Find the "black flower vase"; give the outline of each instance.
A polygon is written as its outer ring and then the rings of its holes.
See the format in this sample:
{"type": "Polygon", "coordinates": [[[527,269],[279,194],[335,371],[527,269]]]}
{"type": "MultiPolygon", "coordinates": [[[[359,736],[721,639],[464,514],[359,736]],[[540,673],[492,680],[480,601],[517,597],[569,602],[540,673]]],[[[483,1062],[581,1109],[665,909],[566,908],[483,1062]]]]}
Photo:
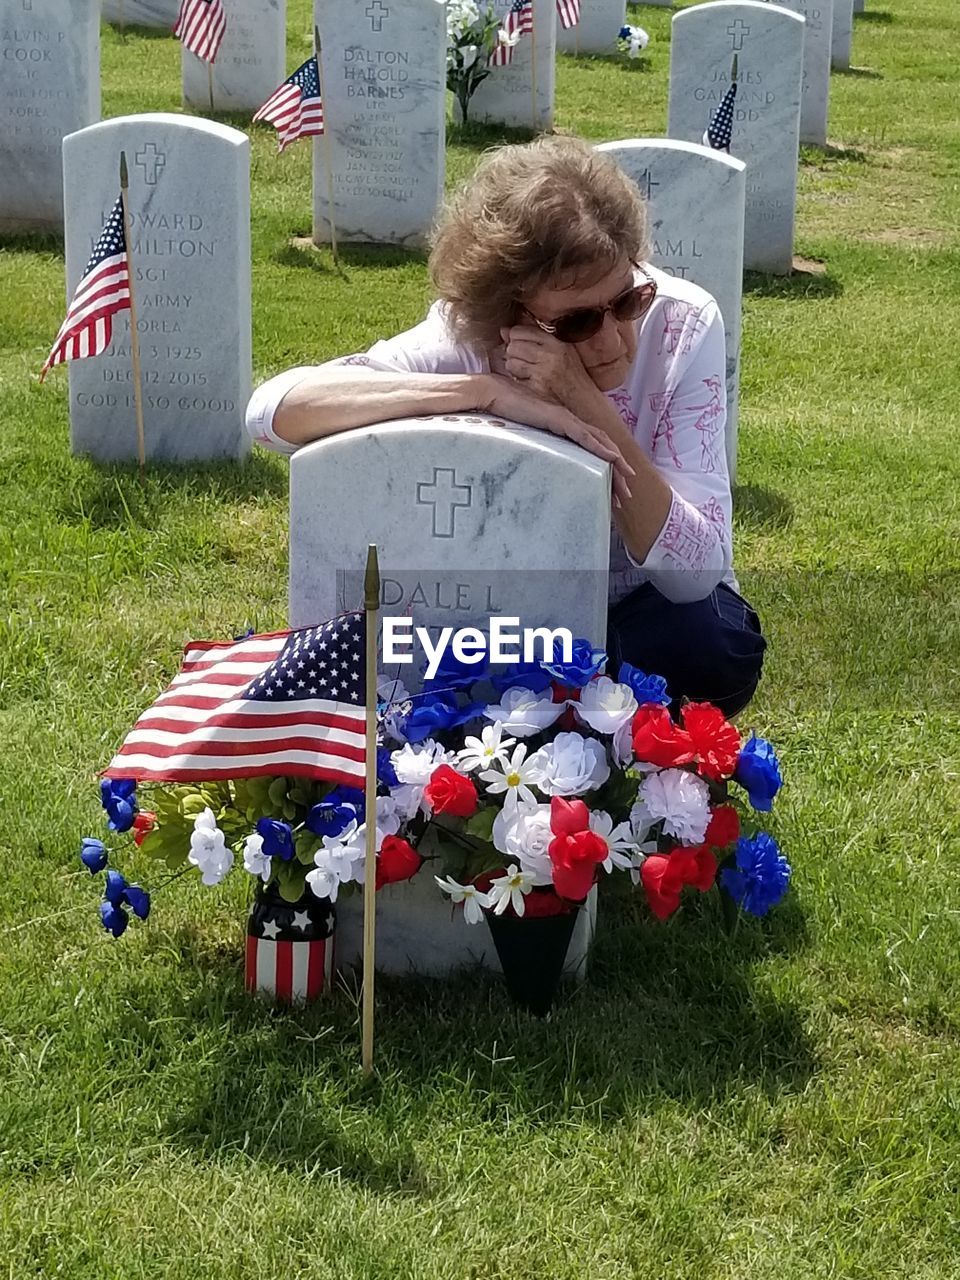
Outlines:
{"type": "Polygon", "coordinates": [[[488,910],[485,915],[503,970],[507,988],[515,1004],[539,1017],[546,1017],[552,1009],[579,912],[579,907],[560,914],[533,918],[519,917],[509,912],[499,916],[488,910]]]}
{"type": "Polygon", "coordinates": [[[247,923],[245,963],[245,985],[247,990],[282,1002],[293,1003],[313,999],[331,988],[334,969],[335,908],[329,900],[318,898],[308,888],[297,902],[288,902],[275,887],[259,883],[247,923]]]}

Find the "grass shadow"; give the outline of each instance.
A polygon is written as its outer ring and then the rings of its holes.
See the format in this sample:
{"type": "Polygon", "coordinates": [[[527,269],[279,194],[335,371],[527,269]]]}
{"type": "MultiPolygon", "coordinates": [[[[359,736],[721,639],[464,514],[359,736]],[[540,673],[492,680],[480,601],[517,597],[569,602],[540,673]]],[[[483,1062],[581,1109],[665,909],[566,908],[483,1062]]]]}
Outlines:
{"type": "Polygon", "coordinates": [[[104,20],[103,24],[115,33],[119,40],[123,42],[127,35],[135,35],[138,39],[153,40],[165,40],[174,38],[171,27],[159,27],[149,26],[133,23],[127,23],[121,28],[117,22],[104,20]]]}
{"type": "Polygon", "coordinates": [[[511,143],[522,143],[530,141],[537,135],[533,129],[511,127],[498,123],[491,123],[469,120],[465,124],[448,119],[446,136],[448,144],[475,150],[481,150],[511,143]]]}
{"type": "Polygon", "coordinates": [[[760,485],[747,484],[741,485],[734,485],[733,500],[734,515],[748,525],[757,527],[778,528],[787,528],[794,520],[794,508],[792,502],[782,494],[760,485]]]}
{"type": "Polygon", "coordinates": [[[427,255],[425,250],[386,245],[338,244],[338,263],[333,262],[329,245],[315,246],[308,235],[293,238],[278,246],[271,255],[272,261],[284,266],[309,270],[324,276],[344,278],[344,267],[389,269],[403,268],[413,263],[421,264],[426,262],[427,255]]]}
{"type": "Polygon", "coordinates": [[[885,79],[883,73],[872,68],[851,66],[844,68],[832,68],[832,74],[844,77],[858,79],[885,79]]]}
{"type": "Polygon", "coordinates": [[[0,232],[0,252],[6,251],[32,253],[51,253],[63,259],[64,254],[64,238],[62,233],[51,231],[11,231],[9,232],[0,232]]]}
{"type": "Polygon", "coordinates": [[[144,484],[139,482],[136,464],[97,464],[87,461],[57,510],[57,517],[67,522],[83,520],[95,528],[111,529],[134,526],[154,527],[168,508],[181,508],[184,498],[213,498],[226,504],[246,502],[261,498],[282,498],[287,492],[286,468],[278,467],[276,460],[254,450],[244,462],[186,463],[181,466],[148,463],[144,484]]]}
{"type": "Polygon", "coordinates": [[[880,25],[888,25],[895,22],[894,16],[890,11],[868,10],[865,9],[854,13],[855,22],[859,22],[870,23],[880,25]]]}
{"type": "Polygon", "coordinates": [[[744,272],[743,295],[752,297],[782,299],[800,298],[812,300],[842,296],[843,284],[829,273],[796,267],[788,276],[755,271],[744,272]]]}
{"type": "Polygon", "coordinates": [[[589,64],[605,65],[616,67],[619,72],[648,73],[654,70],[651,58],[644,57],[630,58],[624,54],[608,53],[610,54],[563,51],[562,56],[569,59],[578,65],[589,64]]]}
{"type": "Polygon", "coordinates": [[[359,1075],[359,1021],[356,991],[345,988],[305,1008],[275,1007],[244,995],[239,950],[207,945],[193,929],[157,940],[165,955],[178,951],[181,979],[161,994],[146,976],[124,1004],[137,1015],[108,1031],[128,1044],[142,1034],[153,1070],[164,1070],[171,1081],[163,1130],[174,1141],[208,1156],[242,1150],[246,1158],[283,1171],[330,1170],[373,1191],[430,1196],[430,1180],[414,1153],[455,1094],[472,1116],[548,1129],[582,1123],[599,1130],[630,1114],[653,1113],[679,1099],[707,1105],[726,1095],[761,1089],[771,1097],[803,1090],[817,1067],[800,1010],[759,993],[750,974],[766,957],[807,945],[804,918],[796,905],[769,921],[745,921],[732,938],[722,931],[719,902],[695,896],[665,925],[654,922],[636,902],[604,901],[590,980],[565,995],[548,1021],[512,1009],[499,976],[471,972],[447,981],[378,978],[377,1077],[367,1082],[359,1075]],[[198,1062],[181,1059],[176,1073],[166,1059],[184,1051],[176,1035],[161,1049],[152,1030],[157,1021],[193,1028],[198,1062]],[[208,1036],[221,1039],[218,1052],[210,1053],[208,1036]]]}
{"type": "Polygon", "coordinates": [[[800,163],[815,164],[821,167],[829,163],[851,162],[867,164],[871,162],[867,153],[859,149],[828,144],[822,146],[805,143],[800,147],[800,163]]]}

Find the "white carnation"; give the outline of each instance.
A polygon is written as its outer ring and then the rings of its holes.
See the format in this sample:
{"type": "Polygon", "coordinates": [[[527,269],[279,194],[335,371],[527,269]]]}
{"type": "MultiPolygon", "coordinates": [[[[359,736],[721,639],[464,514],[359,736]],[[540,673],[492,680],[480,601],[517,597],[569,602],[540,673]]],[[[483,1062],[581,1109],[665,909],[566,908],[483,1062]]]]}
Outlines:
{"type": "Polygon", "coordinates": [[[645,812],[651,823],[662,820],[665,833],[688,845],[702,844],[709,821],[709,789],[704,781],[687,771],[680,769],[666,769],[648,776],[640,786],[639,800],[644,808],[638,812],[635,807],[638,819],[645,812]]]}

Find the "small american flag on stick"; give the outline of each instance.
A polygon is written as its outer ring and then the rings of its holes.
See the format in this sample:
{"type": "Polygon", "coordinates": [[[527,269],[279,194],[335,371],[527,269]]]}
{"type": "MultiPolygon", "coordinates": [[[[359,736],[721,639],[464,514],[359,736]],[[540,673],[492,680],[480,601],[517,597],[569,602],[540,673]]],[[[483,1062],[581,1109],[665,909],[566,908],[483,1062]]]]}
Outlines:
{"type": "Polygon", "coordinates": [[[41,383],[51,367],[69,360],[98,355],[107,349],[112,339],[112,317],[121,310],[130,310],[130,276],[122,198],[118,198],[95,246],[49,355],[40,373],[41,383]]]}
{"type": "MultiPolygon", "coordinates": [[[[533,0],[514,0],[511,8],[504,18],[501,29],[509,37],[520,36],[533,33],[534,28],[533,11],[533,0]]],[[[509,65],[513,60],[514,45],[500,42],[489,59],[491,66],[509,65]]]]}
{"type": "Polygon", "coordinates": [[[362,787],[365,779],[365,614],[353,611],[314,628],[247,637],[234,643],[195,642],[187,647],[180,672],[152,706],[141,716],[104,774],[109,778],[130,778],[147,782],[184,782],[269,775],[301,776],[362,787]]]}
{"type": "Polygon", "coordinates": [[[702,145],[729,153],[732,140],[732,130],[734,106],[737,94],[738,64],[737,56],[734,55],[731,74],[731,82],[718,106],[712,114],[702,139],[702,145]]]}
{"type": "Polygon", "coordinates": [[[225,33],[227,24],[222,0],[181,0],[181,7],[173,30],[184,46],[202,60],[210,64],[214,63],[225,33]]]}
{"type": "Polygon", "coordinates": [[[557,13],[562,27],[566,29],[571,29],[579,23],[581,14],[581,0],[556,0],[557,13]]]}
{"type": "Polygon", "coordinates": [[[303,137],[323,135],[324,129],[323,108],[321,98],[317,58],[315,54],[306,61],[274,92],[253,117],[254,121],[266,121],[274,125],[278,132],[279,148],[281,152],[289,145],[303,137]]]}

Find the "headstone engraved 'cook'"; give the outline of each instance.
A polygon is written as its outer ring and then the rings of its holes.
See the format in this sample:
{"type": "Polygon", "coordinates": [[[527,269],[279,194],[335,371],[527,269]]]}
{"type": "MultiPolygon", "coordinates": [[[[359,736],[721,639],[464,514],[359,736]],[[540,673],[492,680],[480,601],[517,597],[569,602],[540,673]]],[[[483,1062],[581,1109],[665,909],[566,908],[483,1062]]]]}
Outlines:
{"type": "MultiPolygon", "coordinates": [[[[285,78],[286,0],[226,0],[227,28],[213,67],[213,108],[218,111],[256,111],[285,78]]],[[[184,105],[203,113],[210,109],[208,64],[182,46],[182,80],[184,105]]]]}
{"type": "MultiPolygon", "coordinates": [[[[726,342],[726,397],[727,401],[726,454],[731,477],[735,474],[738,409],[745,194],[745,163],[710,148],[669,139],[644,138],[603,144],[597,148],[611,157],[638,186],[647,201],[652,243],[650,262],[663,271],[697,283],[716,299],[724,321],[726,342]]],[[[669,351],[680,326],[672,335],[669,326],[664,332],[663,345],[669,351]]]]}
{"type": "Polygon", "coordinates": [[[851,64],[854,0],[834,0],[831,64],[835,69],[848,69],[851,64]]]}
{"type": "Polygon", "coordinates": [[[700,143],[711,114],[729,86],[733,54],[737,53],[739,88],[735,106],[731,155],[747,163],[743,267],[784,274],[792,269],[804,20],[790,10],[749,0],[720,0],[682,10],[672,18],[672,30],[668,133],[672,137],[700,143]]]}
{"type": "MultiPolygon", "coordinates": [[[[212,122],[167,113],[116,118],[69,136],[64,143],[67,291],[71,297],[94,243],[116,197],[119,154],[124,149],[130,173],[128,239],[133,268],[141,358],[146,450],[148,458],[175,462],[243,456],[249,447],[243,419],[251,387],[251,292],[249,142],[245,134],[212,122]]],[[[103,355],[70,363],[70,411],[72,450],[106,461],[137,456],[129,311],[114,318],[112,344],[103,355]]]]}
{"type": "MultiPolygon", "coordinates": [[[[378,545],[384,617],[411,614],[414,626],[488,629],[490,616],[520,617],[521,626],[567,626],[576,635],[605,639],[610,525],[609,467],[569,442],[549,434],[475,415],[393,421],[344,433],[312,444],[293,455],[290,472],[290,623],[297,628],[325,619],[362,599],[363,566],[369,541],[378,545]]],[[[386,971],[440,974],[478,959],[495,966],[495,953],[485,928],[464,925],[461,912],[452,912],[428,872],[378,893],[377,965],[386,971]]],[[[361,953],[360,903],[357,897],[338,904],[338,955],[349,962],[361,953]]],[[[582,911],[567,962],[582,968],[592,924],[592,912],[582,911]]],[[[409,689],[419,688],[414,666],[394,669],[409,689]]]]}
{"type": "MultiPolygon", "coordinates": [[[[555,64],[557,29],[556,0],[533,0],[534,35],[522,35],[514,50],[513,60],[509,65],[494,67],[491,74],[479,87],[471,100],[469,118],[481,121],[499,122],[508,126],[545,131],[552,129],[555,97],[555,64]],[[534,115],[533,79],[536,85],[536,111],[534,115]]],[[[502,24],[511,7],[512,0],[491,0],[502,24]]]]}
{"type": "Polygon", "coordinates": [[[442,193],[444,173],[446,91],[445,82],[446,34],[444,6],[435,0],[362,0],[336,7],[317,1],[316,18],[321,36],[325,124],[330,136],[314,139],[313,165],[314,243],[330,241],[328,164],[332,166],[335,223],[338,241],[417,245],[423,243],[434,219],[442,193]]]}
{"type": "Polygon", "coordinates": [[[564,52],[582,54],[613,54],[617,52],[617,41],[619,32],[626,22],[626,0],[582,0],[580,21],[574,28],[566,29],[557,22],[557,48],[564,52]]]}
{"type": "Polygon", "coordinates": [[[805,29],[800,128],[800,142],[825,146],[827,138],[834,0],[777,0],[778,4],[797,13],[805,19],[805,29]]]}
{"type": "Polygon", "coordinates": [[[0,0],[0,231],[37,230],[60,231],[63,226],[62,140],[69,132],[95,122],[100,117],[99,13],[89,0],[0,0]]]}
{"type": "MultiPolygon", "coordinates": [[[[176,22],[180,6],[180,0],[102,0],[102,16],[105,21],[116,24],[122,21],[124,25],[171,29],[176,22]]],[[[41,4],[43,0],[36,0],[41,4]]]]}

